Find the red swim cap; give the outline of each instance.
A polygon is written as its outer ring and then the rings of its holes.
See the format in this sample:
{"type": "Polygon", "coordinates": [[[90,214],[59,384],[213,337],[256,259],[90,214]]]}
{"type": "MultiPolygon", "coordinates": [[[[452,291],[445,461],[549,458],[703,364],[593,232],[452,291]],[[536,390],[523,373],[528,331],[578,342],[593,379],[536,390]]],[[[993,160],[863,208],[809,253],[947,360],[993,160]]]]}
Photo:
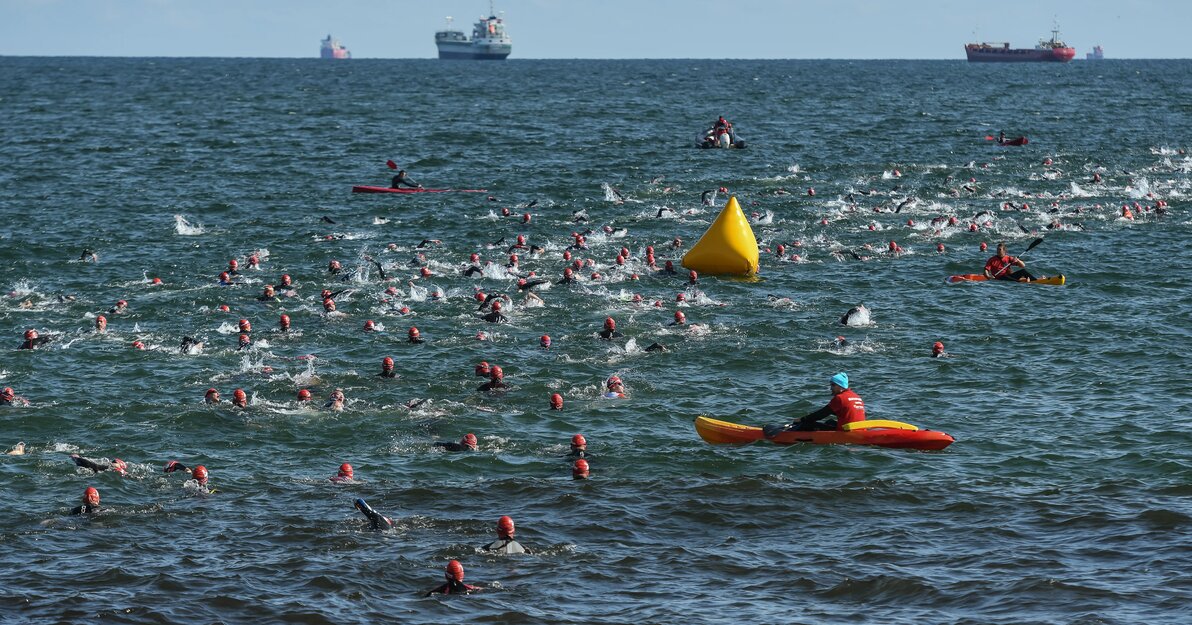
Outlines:
{"type": "Polygon", "coordinates": [[[302,389],[298,392],[297,397],[298,401],[309,401],[312,399],[312,395],[310,391],[306,389],[302,389]]]}
{"type": "Polygon", "coordinates": [[[25,332],[24,336],[26,340],[33,340],[39,338],[39,335],[37,331],[33,329],[30,329],[25,332]]]}
{"type": "Polygon", "coordinates": [[[382,363],[384,368],[394,368],[394,360],[390,357],[384,357],[382,363]]]}
{"type": "Polygon", "coordinates": [[[480,259],[479,254],[477,253],[471,253],[469,260],[473,263],[478,263],[480,259]]]}
{"type": "Polygon", "coordinates": [[[500,311],[502,307],[502,305],[500,301],[499,300],[492,303],[492,310],[495,311],[500,311]]]}
{"type": "Polygon", "coordinates": [[[727,193],[728,191],[727,187],[721,186],[718,190],[719,193],[727,193]]]}
{"type": "Polygon", "coordinates": [[[123,308],[127,307],[128,304],[126,300],[120,299],[115,305],[119,308],[123,308]]]}
{"type": "Polygon", "coordinates": [[[290,324],[290,317],[286,314],[280,314],[279,322],[282,327],[288,327],[290,324]]]}
{"type": "Polygon", "coordinates": [[[11,401],[15,396],[14,390],[10,387],[6,387],[0,390],[0,398],[4,398],[2,399],[11,401]]]}
{"type": "Polygon", "coordinates": [[[615,385],[622,385],[622,380],[617,375],[613,375],[608,378],[607,383],[607,387],[611,389],[615,385]]]}
{"type": "Polygon", "coordinates": [[[551,343],[551,337],[548,335],[543,335],[540,339],[540,345],[543,347],[550,347],[551,343]]]}
{"type": "Polygon", "coordinates": [[[132,343],[132,347],[136,349],[144,350],[146,347],[144,343],[141,341],[137,340],[132,343]]]}
{"type": "Polygon", "coordinates": [[[685,293],[681,292],[679,292],[676,297],[676,301],[677,301],[681,302],[686,301],[686,297],[685,293]]]}
{"type": "Polygon", "coordinates": [[[987,247],[987,243],[983,241],[980,245],[980,250],[982,251],[986,251],[988,246],[987,247]]]}
{"type": "Polygon", "coordinates": [[[338,471],[338,477],[353,478],[354,474],[353,468],[351,464],[347,463],[343,463],[340,467],[338,471]]]}
{"type": "Polygon", "coordinates": [[[251,265],[255,265],[259,264],[259,260],[258,256],[254,254],[255,255],[251,255],[248,259],[249,264],[251,265]]]}
{"type": "Polygon", "coordinates": [[[584,459],[579,459],[574,462],[572,473],[574,479],[586,479],[589,475],[589,471],[590,471],[588,462],[584,459]]]}
{"type": "Polygon", "coordinates": [[[229,306],[225,304],[221,304],[218,308],[221,312],[230,312],[230,308],[229,306]]]}
{"type": "Polygon", "coordinates": [[[570,261],[572,258],[571,252],[569,251],[564,251],[563,255],[563,259],[566,261],[570,261]]]}
{"type": "Polygon", "coordinates": [[[221,272],[219,275],[219,280],[225,282],[230,281],[230,275],[226,272],[221,272]]]}
{"type": "Polygon", "coordinates": [[[228,263],[229,268],[234,269],[238,268],[238,261],[235,259],[231,259],[228,263]]]}
{"type": "Polygon", "coordinates": [[[681,311],[675,311],[674,318],[677,323],[681,323],[685,322],[685,314],[681,311]]]}
{"type": "Polygon", "coordinates": [[[233,394],[234,398],[242,400],[246,398],[246,393],[240,388],[235,389],[233,394]]]}
{"type": "Polygon", "coordinates": [[[566,277],[570,277],[574,274],[572,268],[568,267],[564,269],[563,275],[566,277]]]}
{"type": "Polygon", "coordinates": [[[250,322],[246,319],[240,319],[238,323],[239,327],[242,331],[251,331],[251,326],[250,322]]]}
{"type": "Polygon", "coordinates": [[[582,447],[587,445],[585,437],[581,434],[575,434],[571,440],[571,445],[574,447],[582,447]]]}
{"type": "Polygon", "coordinates": [[[513,519],[506,515],[499,518],[497,525],[498,533],[504,536],[512,537],[515,532],[515,527],[513,519]]]}
{"type": "Polygon", "coordinates": [[[328,298],[323,300],[323,305],[324,309],[328,312],[333,312],[337,309],[333,299],[328,298]]]}
{"type": "Polygon", "coordinates": [[[283,274],[280,279],[280,283],[283,285],[290,285],[292,280],[291,276],[287,274],[283,274]]]}
{"type": "Polygon", "coordinates": [[[372,320],[366,320],[363,327],[364,331],[371,331],[375,330],[375,322],[372,320]]]}
{"type": "Polygon", "coordinates": [[[616,329],[616,324],[615,320],[611,317],[606,317],[603,325],[605,329],[611,331],[616,329]]]}
{"type": "Polygon", "coordinates": [[[204,465],[197,465],[193,470],[192,474],[195,480],[196,480],[201,484],[205,484],[208,479],[208,471],[204,465]]]}
{"type": "Polygon", "coordinates": [[[213,394],[218,394],[218,390],[214,388],[210,388],[206,390],[205,396],[209,396],[213,394]]]}
{"type": "Polygon", "coordinates": [[[337,270],[341,269],[341,263],[337,260],[331,260],[328,266],[329,270],[337,270]]]}
{"type": "Polygon", "coordinates": [[[933,355],[937,355],[943,353],[944,349],[944,345],[941,341],[937,341],[933,344],[932,351],[933,355]]]}
{"type": "Polygon", "coordinates": [[[522,223],[528,223],[532,220],[531,214],[527,213],[524,213],[522,217],[522,223]]]}
{"type": "Polygon", "coordinates": [[[83,501],[87,504],[94,506],[98,506],[100,503],[100,496],[98,490],[93,487],[87,487],[84,492],[83,501]]]}
{"type": "Polygon", "coordinates": [[[112,469],[122,474],[126,473],[127,469],[127,464],[123,460],[119,458],[115,458],[112,462],[112,469]]]}
{"type": "Polygon", "coordinates": [[[623,256],[618,255],[615,260],[616,265],[624,265],[625,259],[623,256]]]}
{"type": "Polygon", "coordinates": [[[492,365],[489,369],[489,374],[491,379],[495,380],[499,380],[503,379],[503,369],[498,365],[492,365]]]}
{"type": "Polygon", "coordinates": [[[244,344],[246,344],[250,342],[249,336],[246,334],[240,334],[239,337],[239,343],[243,345],[244,344]]]}
{"type": "Polygon", "coordinates": [[[597,281],[601,279],[601,274],[597,272],[593,272],[591,275],[591,279],[595,281],[597,281]]]}
{"type": "Polygon", "coordinates": [[[552,409],[557,410],[561,410],[563,406],[563,398],[560,393],[555,393],[550,396],[550,405],[552,409]]]}
{"type": "Polygon", "coordinates": [[[458,560],[451,560],[447,566],[445,575],[447,579],[462,582],[465,576],[464,568],[458,560]]]}
{"type": "Polygon", "coordinates": [[[478,446],[478,441],[476,435],[472,433],[468,433],[463,436],[461,440],[461,443],[467,446],[474,448],[478,446]]]}

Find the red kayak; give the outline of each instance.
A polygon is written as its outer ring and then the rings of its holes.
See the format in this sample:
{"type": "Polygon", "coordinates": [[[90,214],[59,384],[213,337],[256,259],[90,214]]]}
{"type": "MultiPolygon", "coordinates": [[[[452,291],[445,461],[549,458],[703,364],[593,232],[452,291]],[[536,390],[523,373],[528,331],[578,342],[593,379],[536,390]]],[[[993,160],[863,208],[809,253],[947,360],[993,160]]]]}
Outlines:
{"type": "Polygon", "coordinates": [[[867,424],[868,428],[849,431],[784,431],[770,439],[766,439],[762,428],[733,423],[700,416],[695,421],[695,428],[700,437],[710,444],[747,444],[765,439],[778,445],[790,445],[798,443],[867,445],[890,448],[926,450],[942,450],[954,442],[954,438],[946,433],[922,429],[903,423],[887,421],[875,421],[867,424]]]}
{"type": "Polygon", "coordinates": [[[448,193],[452,192],[473,193],[484,193],[488,191],[481,189],[439,189],[417,188],[395,188],[375,186],[353,186],[352,193],[394,193],[401,194],[424,193],[448,193]]]}

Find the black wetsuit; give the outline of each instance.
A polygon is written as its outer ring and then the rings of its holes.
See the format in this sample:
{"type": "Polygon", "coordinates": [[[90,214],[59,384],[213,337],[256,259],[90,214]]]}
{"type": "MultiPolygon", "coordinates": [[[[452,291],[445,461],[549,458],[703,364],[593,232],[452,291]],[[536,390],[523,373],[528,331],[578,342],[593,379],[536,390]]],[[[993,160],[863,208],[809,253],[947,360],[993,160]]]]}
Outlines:
{"type": "Polygon", "coordinates": [[[523,547],[518,541],[511,538],[501,538],[483,547],[484,551],[507,554],[527,554],[531,552],[523,547]]]}
{"type": "Polygon", "coordinates": [[[548,283],[550,281],[543,279],[538,279],[540,280],[528,281],[524,284],[518,285],[518,290],[529,290],[536,286],[548,283]]]}
{"type": "Polygon", "coordinates": [[[605,329],[605,330],[600,331],[599,335],[601,339],[607,340],[611,340],[614,338],[618,338],[623,336],[621,333],[614,330],[609,330],[605,329]]]}
{"type": "Polygon", "coordinates": [[[411,179],[403,172],[400,172],[392,178],[391,188],[396,189],[401,188],[401,185],[406,185],[411,188],[419,188],[420,185],[411,179]]]}
{"type": "Polygon", "coordinates": [[[466,594],[479,588],[453,579],[440,586],[427,592],[425,596],[430,596],[437,593],[446,594],[466,594]]]}
{"type": "Polygon", "coordinates": [[[499,311],[493,311],[488,313],[483,316],[484,320],[491,323],[502,323],[507,321],[507,317],[499,311]]]}
{"type": "Polygon", "coordinates": [[[573,277],[564,277],[556,284],[573,284],[579,281],[573,277]]]}
{"type": "Polygon", "coordinates": [[[383,531],[393,527],[393,522],[373,509],[362,499],[358,499],[355,504],[356,508],[369,520],[371,529],[377,531],[383,531]]]}
{"type": "Polygon", "coordinates": [[[477,388],[478,391],[484,391],[505,390],[509,386],[499,381],[491,381],[477,388]]]}
{"type": "Polygon", "coordinates": [[[77,466],[89,469],[97,473],[107,470],[114,470],[113,466],[109,463],[101,463],[72,453],[71,458],[77,466]]]}
{"type": "Polygon", "coordinates": [[[478,265],[473,265],[463,271],[466,277],[470,277],[475,274],[483,274],[483,269],[478,265]]]}
{"type": "Polygon", "coordinates": [[[391,370],[387,371],[383,371],[377,374],[377,377],[390,378],[390,379],[397,378],[399,374],[396,374],[395,370],[391,370]]]}
{"type": "Polygon", "coordinates": [[[72,515],[90,515],[98,513],[101,507],[97,505],[93,506],[90,504],[83,504],[72,509],[69,514],[72,515]]]}
{"type": "Polygon", "coordinates": [[[648,352],[661,351],[663,352],[668,351],[668,348],[664,345],[660,343],[654,342],[644,350],[648,352]]]}
{"type": "Polygon", "coordinates": [[[433,444],[437,447],[442,447],[449,451],[453,452],[478,451],[471,446],[458,442],[444,442],[440,441],[433,444]]]}
{"type": "Polygon", "coordinates": [[[53,340],[53,336],[40,336],[37,338],[24,341],[19,348],[23,350],[31,350],[48,343],[53,340]]]}

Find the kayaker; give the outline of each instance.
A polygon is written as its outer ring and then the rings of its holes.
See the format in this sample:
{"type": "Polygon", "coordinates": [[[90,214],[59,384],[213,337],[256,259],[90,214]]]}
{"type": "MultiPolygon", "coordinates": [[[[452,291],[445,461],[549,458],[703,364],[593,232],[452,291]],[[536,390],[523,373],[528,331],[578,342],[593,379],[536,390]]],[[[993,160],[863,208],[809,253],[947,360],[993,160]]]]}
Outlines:
{"type": "Polygon", "coordinates": [[[514,523],[511,517],[507,516],[503,516],[498,520],[497,527],[498,540],[481,547],[486,551],[493,553],[508,554],[516,554],[531,553],[527,549],[514,539],[515,527],[514,523]]]}
{"type": "Polygon", "coordinates": [[[436,593],[445,594],[467,594],[481,588],[477,586],[463,583],[465,573],[461,563],[457,560],[451,560],[448,565],[445,572],[446,582],[440,586],[429,591],[424,595],[428,597],[436,593]]]}
{"type": "Polygon", "coordinates": [[[98,490],[93,487],[86,487],[82,501],[82,505],[74,508],[70,511],[70,515],[81,515],[85,514],[90,515],[100,512],[100,496],[98,490]]]}
{"type": "Polygon", "coordinates": [[[408,177],[406,172],[403,168],[392,178],[391,188],[398,189],[405,185],[410,188],[414,188],[419,189],[423,188],[422,185],[417,183],[408,177]]]}
{"type": "Polygon", "coordinates": [[[841,430],[844,424],[866,420],[863,399],[849,388],[849,379],[847,373],[841,372],[831,376],[830,387],[834,397],[826,406],[784,426],[767,425],[762,428],[766,437],[770,438],[779,433],[792,430],[799,431],[841,430]],[[836,420],[822,423],[818,422],[829,416],[835,416],[836,420]]]}
{"type": "Polygon", "coordinates": [[[382,515],[376,511],[362,498],[355,499],[354,505],[369,521],[371,529],[375,531],[383,531],[392,528],[394,524],[392,520],[382,515]]]}
{"type": "Polygon", "coordinates": [[[987,261],[984,268],[985,278],[1024,282],[1035,281],[1035,277],[1025,270],[1025,262],[1019,258],[1011,256],[1007,253],[1005,242],[1000,242],[996,249],[996,254],[987,261]],[[1010,268],[1015,266],[1021,268],[1017,271],[1009,272],[1010,268]]]}
{"type": "Polygon", "coordinates": [[[77,466],[89,469],[96,473],[107,470],[111,470],[123,476],[127,475],[127,464],[122,460],[117,458],[110,462],[100,462],[75,454],[71,454],[70,457],[77,466]]]}

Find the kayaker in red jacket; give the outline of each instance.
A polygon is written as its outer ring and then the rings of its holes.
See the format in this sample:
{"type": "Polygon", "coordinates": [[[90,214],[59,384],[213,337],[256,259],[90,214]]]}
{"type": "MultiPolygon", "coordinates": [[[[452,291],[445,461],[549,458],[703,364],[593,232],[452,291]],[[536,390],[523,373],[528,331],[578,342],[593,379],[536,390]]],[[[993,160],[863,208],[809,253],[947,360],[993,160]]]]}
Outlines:
{"type": "Polygon", "coordinates": [[[1025,262],[1018,258],[1008,255],[1004,241],[997,245],[996,254],[988,260],[984,268],[984,275],[990,279],[995,279],[1027,282],[1032,281],[1036,278],[1025,270],[1025,262]],[[1011,272],[1010,268],[1015,266],[1023,269],[1011,272]]]}
{"type": "Polygon", "coordinates": [[[844,424],[866,420],[863,399],[849,388],[849,379],[846,373],[841,372],[832,376],[830,384],[833,397],[826,406],[784,426],[767,425],[762,428],[766,437],[770,438],[784,431],[804,431],[841,430],[844,424]],[[835,416],[837,420],[819,423],[823,418],[835,416]]]}

